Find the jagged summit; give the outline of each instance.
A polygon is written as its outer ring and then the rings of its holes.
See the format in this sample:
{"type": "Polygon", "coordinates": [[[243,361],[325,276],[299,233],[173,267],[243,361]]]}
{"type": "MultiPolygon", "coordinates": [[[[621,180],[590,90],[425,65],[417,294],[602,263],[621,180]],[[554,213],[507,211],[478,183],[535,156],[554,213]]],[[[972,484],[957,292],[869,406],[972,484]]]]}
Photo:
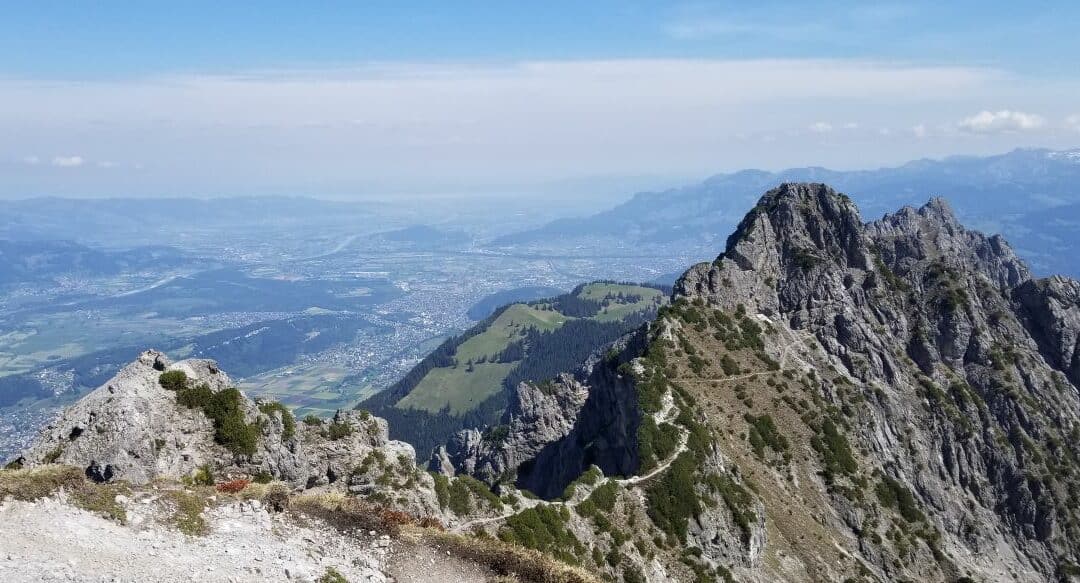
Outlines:
{"type": "MultiPolygon", "coordinates": [[[[626,493],[619,517],[648,515],[648,526],[679,538],[674,548],[693,548],[695,573],[729,570],[738,581],[825,580],[1029,581],[1074,580],[1080,567],[1080,307],[1080,283],[1060,276],[1036,280],[1002,237],[985,235],[962,226],[943,197],[865,223],[853,201],[824,184],[788,183],[767,191],[739,224],[716,261],[693,266],[676,282],[672,303],[652,325],[602,353],[576,375],[517,389],[538,410],[505,419],[500,432],[463,434],[434,460],[433,469],[470,472],[491,482],[515,479],[546,496],[556,496],[583,464],[594,463],[605,476],[627,474],[626,459],[638,467],[615,482],[626,493]]],[[[655,580],[685,579],[677,566],[652,564],[647,572],[655,580]]]]}

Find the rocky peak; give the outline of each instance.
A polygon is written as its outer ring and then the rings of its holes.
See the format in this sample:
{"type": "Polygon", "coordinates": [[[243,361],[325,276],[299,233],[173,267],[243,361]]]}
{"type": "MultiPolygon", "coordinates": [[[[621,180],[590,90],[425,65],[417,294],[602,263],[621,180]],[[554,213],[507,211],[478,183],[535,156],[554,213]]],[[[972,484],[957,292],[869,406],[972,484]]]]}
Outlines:
{"type": "Polygon", "coordinates": [[[179,480],[208,472],[215,477],[275,478],[298,488],[326,487],[370,494],[382,489],[394,492],[396,485],[380,478],[388,471],[414,476],[415,489],[396,493],[394,499],[407,502],[411,510],[424,514],[438,514],[429,475],[415,471],[415,452],[408,443],[389,440],[386,421],[362,411],[339,411],[329,420],[306,419],[299,421],[282,404],[252,399],[233,387],[228,376],[213,361],[194,359],[171,362],[165,354],[150,349],[119,371],[117,375],[63,411],[39,436],[15,464],[28,467],[57,463],[83,468],[88,478],[101,482],[120,480],[133,484],[146,484],[156,479],[179,480]],[[204,409],[203,403],[214,400],[213,409],[204,409]],[[228,418],[210,418],[224,411],[228,418]]]}
{"type": "Polygon", "coordinates": [[[876,251],[890,268],[899,273],[906,273],[912,264],[922,261],[937,262],[944,266],[986,276],[998,288],[1014,287],[1030,278],[1030,272],[1000,235],[989,236],[965,228],[957,220],[948,204],[942,198],[935,198],[919,209],[908,207],[866,225],[866,231],[876,251]]]}

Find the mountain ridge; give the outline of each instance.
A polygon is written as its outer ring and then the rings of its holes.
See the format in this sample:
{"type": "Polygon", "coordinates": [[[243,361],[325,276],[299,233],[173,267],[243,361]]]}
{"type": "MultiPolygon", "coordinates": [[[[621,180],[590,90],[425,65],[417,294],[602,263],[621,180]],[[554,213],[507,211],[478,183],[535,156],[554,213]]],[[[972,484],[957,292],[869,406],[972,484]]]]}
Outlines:
{"type": "MultiPolygon", "coordinates": [[[[222,452],[220,410],[176,410],[202,427],[199,438],[216,456],[187,460],[169,475],[201,470],[195,463],[215,458],[215,472],[245,474],[264,467],[301,497],[308,490],[384,505],[386,510],[425,512],[457,536],[474,537],[503,554],[522,546],[608,579],[628,581],[949,581],[1075,581],[1080,570],[1080,282],[1061,276],[1036,279],[1003,237],[966,229],[941,197],[864,222],[855,201],[823,183],[785,183],[766,192],[736,226],[717,259],[687,268],[653,321],[594,351],[578,368],[549,380],[517,383],[501,424],[485,431],[463,430],[430,458],[431,475],[408,465],[404,474],[377,475],[395,464],[365,463],[363,452],[386,449],[385,423],[356,411],[314,428],[294,428],[304,442],[287,446],[285,413],[268,403],[239,402],[244,424],[259,435],[255,452],[222,452]],[[372,448],[333,443],[342,419],[378,425],[372,448]],[[330,466],[311,455],[316,472],[291,472],[288,460],[301,457],[311,433],[313,452],[328,452],[330,466]]],[[[101,438],[81,425],[98,418],[143,423],[107,385],[48,429],[22,463],[45,468],[52,461],[72,463],[94,480],[114,484],[124,463],[141,466],[158,458],[136,433],[106,430],[101,438]],[[116,457],[111,476],[104,455],[116,457]]],[[[149,352],[137,366],[139,390],[166,410],[193,402],[162,375],[183,368],[194,382],[216,375],[207,361],[171,363],[149,352]]],[[[227,379],[218,377],[206,390],[211,403],[227,390],[227,379]]]]}
{"type": "MultiPolygon", "coordinates": [[[[1077,575],[1078,482],[1076,439],[1080,434],[1080,402],[1075,371],[1080,315],[1076,281],[1061,277],[1035,279],[1003,238],[966,230],[941,198],[864,223],[851,199],[822,184],[784,184],[767,192],[741,221],[717,260],[692,266],[675,285],[673,305],[628,340],[614,358],[598,356],[579,374],[561,378],[544,394],[587,396],[508,421],[539,420],[512,428],[500,445],[464,433],[432,459],[432,467],[452,472],[461,467],[490,482],[528,484],[534,475],[559,479],[550,496],[581,466],[569,452],[636,433],[637,465],[627,471],[650,479],[625,486],[645,496],[619,497],[618,516],[648,515],[649,527],[677,538],[654,546],[658,556],[690,548],[694,556],[683,561],[696,575],[745,580],[1070,580],[1077,575]],[[637,405],[637,422],[619,422],[618,403],[637,405]],[[548,417],[574,420],[553,433],[548,417]],[[653,477],[651,467],[668,468],[653,477]]],[[[688,577],[669,564],[646,563],[649,578],[688,577]]],[[[595,457],[605,475],[614,466],[595,457]]],[[[522,397],[541,388],[522,385],[522,397]]],[[[586,512],[580,522],[598,525],[586,512]]]]}

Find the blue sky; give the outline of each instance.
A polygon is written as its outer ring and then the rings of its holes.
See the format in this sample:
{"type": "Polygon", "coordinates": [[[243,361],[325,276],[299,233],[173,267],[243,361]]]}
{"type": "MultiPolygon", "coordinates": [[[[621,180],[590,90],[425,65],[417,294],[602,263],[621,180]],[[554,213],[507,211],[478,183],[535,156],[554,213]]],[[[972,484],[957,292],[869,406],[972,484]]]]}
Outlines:
{"type": "Polygon", "coordinates": [[[923,156],[996,152],[1020,146],[1072,147],[1080,143],[1080,46],[1078,2],[820,3],[763,1],[751,3],[553,2],[358,2],[274,3],[40,2],[9,4],[0,20],[0,160],[0,197],[292,193],[342,197],[460,192],[541,192],[552,185],[654,183],[685,181],[728,169],[818,164],[850,168],[896,163],[923,156]]]}

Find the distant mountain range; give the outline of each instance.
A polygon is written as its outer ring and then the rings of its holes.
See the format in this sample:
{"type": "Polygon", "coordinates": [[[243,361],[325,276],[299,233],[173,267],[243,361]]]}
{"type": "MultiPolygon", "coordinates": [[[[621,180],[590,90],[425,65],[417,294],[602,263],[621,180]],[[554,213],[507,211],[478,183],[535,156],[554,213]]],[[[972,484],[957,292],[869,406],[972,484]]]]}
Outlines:
{"type": "Polygon", "coordinates": [[[91,275],[95,276],[110,275],[128,271],[136,271],[152,267],[159,269],[183,265],[190,259],[179,250],[165,246],[145,246],[123,251],[109,251],[92,248],[70,241],[0,241],[0,285],[23,282],[40,282],[66,275],[91,275]]]}
{"type": "Polygon", "coordinates": [[[495,247],[542,247],[555,240],[563,247],[569,239],[608,239],[629,247],[661,243],[676,243],[685,249],[699,249],[710,254],[763,192],[783,182],[824,182],[853,197],[869,220],[903,205],[920,205],[933,196],[946,196],[964,221],[978,229],[1005,234],[1038,273],[1080,274],[1080,263],[1073,260],[1080,247],[1080,150],[1064,151],[1021,149],[1000,155],[985,157],[958,156],[939,160],[916,160],[898,167],[853,171],[836,171],[818,167],[796,168],[775,172],[748,170],[714,176],[696,185],[657,192],[640,193],[619,206],[591,216],[557,220],[536,229],[502,237],[492,242],[495,247]]]}

